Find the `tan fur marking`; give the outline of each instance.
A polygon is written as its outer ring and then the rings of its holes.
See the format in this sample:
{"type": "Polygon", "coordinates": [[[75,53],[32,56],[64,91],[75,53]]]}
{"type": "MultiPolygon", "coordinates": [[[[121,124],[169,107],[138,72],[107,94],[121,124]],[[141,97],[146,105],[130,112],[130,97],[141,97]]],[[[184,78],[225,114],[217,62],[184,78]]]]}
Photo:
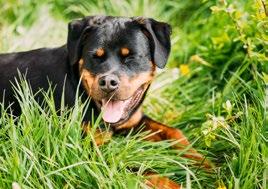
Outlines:
{"type": "MultiPolygon", "coordinates": [[[[152,61],[148,62],[152,65],[150,70],[147,72],[140,73],[134,76],[130,77],[130,76],[125,74],[120,76],[120,86],[115,95],[114,94],[115,99],[119,99],[121,100],[130,98],[137,90],[137,89],[143,85],[145,90],[152,81],[154,77],[155,70],[155,66],[153,62],[152,61]]],[[[91,84],[91,94],[90,92],[91,97],[95,100],[100,100],[105,97],[107,98],[107,97],[100,88],[97,81],[98,81],[99,76],[94,76],[94,80],[91,84]]]]}
{"type": "Polygon", "coordinates": [[[154,173],[147,173],[144,175],[148,176],[148,179],[146,179],[146,185],[150,187],[150,188],[157,189],[181,189],[181,185],[180,185],[166,177],[161,176],[154,173]]]}
{"type": "Polygon", "coordinates": [[[130,52],[130,50],[129,49],[124,47],[125,48],[121,48],[121,55],[124,56],[128,56],[130,52]]]}
{"type": "Polygon", "coordinates": [[[94,77],[87,69],[83,68],[84,63],[83,59],[80,59],[79,62],[79,72],[82,82],[82,84],[86,91],[89,96],[91,93],[91,89],[95,79],[94,77]]]}
{"type": "Polygon", "coordinates": [[[154,78],[156,70],[156,66],[154,62],[153,61],[149,61],[149,62],[152,66],[152,75],[154,78]]]}
{"type": "MultiPolygon", "coordinates": [[[[179,142],[175,145],[173,147],[180,150],[185,149],[188,145],[189,147],[190,143],[184,135],[181,130],[169,127],[153,120],[147,117],[140,122],[144,122],[146,126],[144,130],[146,131],[150,131],[155,134],[146,138],[146,140],[153,141],[169,140],[172,139],[177,141],[179,142]]],[[[193,148],[190,148],[183,156],[187,158],[193,159],[202,162],[202,166],[207,169],[213,168],[213,164],[207,160],[204,160],[204,157],[193,148]]]]}
{"type": "Polygon", "coordinates": [[[164,140],[175,139],[179,141],[179,145],[177,146],[184,146],[190,145],[190,144],[187,139],[180,130],[174,128],[168,127],[162,124],[152,120],[148,119],[146,121],[145,119],[146,128],[144,129],[154,132],[156,132],[156,134],[151,136],[148,140],[155,141],[164,140]]]}
{"type": "Polygon", "coordinates": [[[131,128],[135,126],[139,123],[142,118],[142,112],[140,107],[129,119],[129,120],[121,125],[120,125],[115,128],[116,130],[125,129],[131,128]]]}
{"type": "Polygon", "coordinates": [[[143,84],[144,83],[148,83],[148,82],[150,83],[151,82],[153,78],[151,73],[142,73],[140,74],[139,74],[136,76],[129,79],[129,84],[130,82],[131,86],[135,86],[137,88],[143,84]]]}
{"type": "MultiPolygon", "coordinates": [[[[145,73],[141,73],[136,76],[129,78],[129,76],[125,75],[121,76],[120,81],[121,79],[120,86],[120,96],[122,96],[124,98],[128,98],[133,95],[136,90],[140,87],[141,87],[141,85],[145,84],[149,85],[151,82],[153,78],[151,72],[143,72],[145,73]]],[[[147,87],[146,85],[145,87],[147,87]]]]}
{"type": "Polygon", "coordinates": [[[84,60],[81,58],[79,61],[79,71],[81,69],[84,64],[84,60]]]}
{"type": "Polygon", "coordinates": [[[91,123],[83,123],[82,126],[83,131],[83,135],[87,135],[91,132],[92,132],[94,139],[97,145],[98,146],[102,145],[106,143],[111,140],[113,133],[113,132],[108,130],[104,130],[104,131],[98,128],[93,132],[91,127],[90,124],[91,123]]]}
{"type": "Polygon", "coordinates": [[[103,48],[98,48],[96,51],[96,56],[100,57],[104,56],[105,52],[103,48]]]}

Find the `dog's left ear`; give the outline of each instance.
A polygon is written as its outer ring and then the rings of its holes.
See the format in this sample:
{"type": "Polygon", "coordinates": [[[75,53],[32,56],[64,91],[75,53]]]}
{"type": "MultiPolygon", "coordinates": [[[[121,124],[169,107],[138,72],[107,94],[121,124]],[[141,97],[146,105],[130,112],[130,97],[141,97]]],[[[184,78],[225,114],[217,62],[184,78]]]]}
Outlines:
{"type": "Polygon", "coordinates": [[[163,22],[159,22],[153,19],[149,18],[146,19],[142,18],[138,18],[137,21],[142,27],[142,29],[144,33],[149,39],[152,57],[155,64],[160,68],[164,68],[167,62],[170,53],[171,47],[170,34],[171,36],[171,26],[168,24],[163,22]]]}
{"type": "Polygon", "coordinates": [[[82,50],[81,52],[82,45],[82,41],[86,33],[89,31],[90,27],[88,24],[89,17],[87,18],[85,18],[77,20],[71,21],[68,25],[68,31],[67,46],[69,59],[70,65],[72,65],[76,64],[81,56],[82,50]]]}

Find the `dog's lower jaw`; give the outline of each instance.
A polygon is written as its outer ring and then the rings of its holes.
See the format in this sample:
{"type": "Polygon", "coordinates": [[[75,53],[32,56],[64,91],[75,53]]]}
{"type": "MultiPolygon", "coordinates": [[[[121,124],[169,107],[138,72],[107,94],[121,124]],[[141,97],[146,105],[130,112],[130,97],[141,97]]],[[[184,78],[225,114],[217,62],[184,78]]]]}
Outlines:
{"type": "Polygon", "coordinates": [[[114,130],[118,131],[119,130],[129,129],[134,127],[138,125],[141,121],[143,116],[143,114],[140,106],[131,116],[128,120],[120,125],[116,125],[118,126],[114,127],[114,130]]]}

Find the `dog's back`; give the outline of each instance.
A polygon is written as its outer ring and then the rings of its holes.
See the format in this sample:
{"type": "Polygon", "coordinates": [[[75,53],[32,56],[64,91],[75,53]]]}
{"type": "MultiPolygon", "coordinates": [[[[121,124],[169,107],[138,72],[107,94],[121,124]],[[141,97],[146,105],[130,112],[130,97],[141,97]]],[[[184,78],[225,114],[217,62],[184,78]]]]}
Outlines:
{"type": "MultiPolygon", "coordinates": [[[[65,90],[68,95],[66,95],[67,99],[66,100],[67,104],[72,104],[75,96],[74,92],[76,87],[71,81],[69,67],[67,66],[68,62],[67,55],[67,51],[65,47],[58,48],[45,48],[33,50],[25,52],[21,52],[4,54],[0,54],[0,100],[5,103],[5,107],[12,103],[13,108],[15,115],[19,114],[19,106],[16,102],[12,85],[15,81],[15,78],[19,79],[19,73],[26,78],[30,85],[34,93],[38,91],[42,86],[42,89],[47,90],[49,87],[49,81],[55,88],[54,95],[56,99],[60,99],[61,97],[64,82],[65,80],[65,90]]],[[[60,101],[56,101],[56,106],[59,106],[60,101]]]]}

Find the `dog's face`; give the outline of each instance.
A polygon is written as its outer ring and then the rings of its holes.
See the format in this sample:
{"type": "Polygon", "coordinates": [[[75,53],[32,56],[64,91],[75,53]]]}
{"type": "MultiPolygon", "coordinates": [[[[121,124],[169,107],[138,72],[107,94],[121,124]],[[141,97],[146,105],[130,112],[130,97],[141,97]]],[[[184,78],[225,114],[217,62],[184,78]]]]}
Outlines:
{"type": "Polygon", "coordinates": [[[131,116],[138,108],[142,102],[146,92],[153,78],[156,66],[162,68],[165,66],[170,50],[170,28],[167,24],[150,19],[113,17],[99,16],[94,16],[74,21],[69,24],[68,42],[67,44],[70,62],[71,66],[78,70],[79,76],[81,78],[83,87],[93,100],[99,109],[103,111],[103,120],[115,127],[127,122],[131,116]]]}

